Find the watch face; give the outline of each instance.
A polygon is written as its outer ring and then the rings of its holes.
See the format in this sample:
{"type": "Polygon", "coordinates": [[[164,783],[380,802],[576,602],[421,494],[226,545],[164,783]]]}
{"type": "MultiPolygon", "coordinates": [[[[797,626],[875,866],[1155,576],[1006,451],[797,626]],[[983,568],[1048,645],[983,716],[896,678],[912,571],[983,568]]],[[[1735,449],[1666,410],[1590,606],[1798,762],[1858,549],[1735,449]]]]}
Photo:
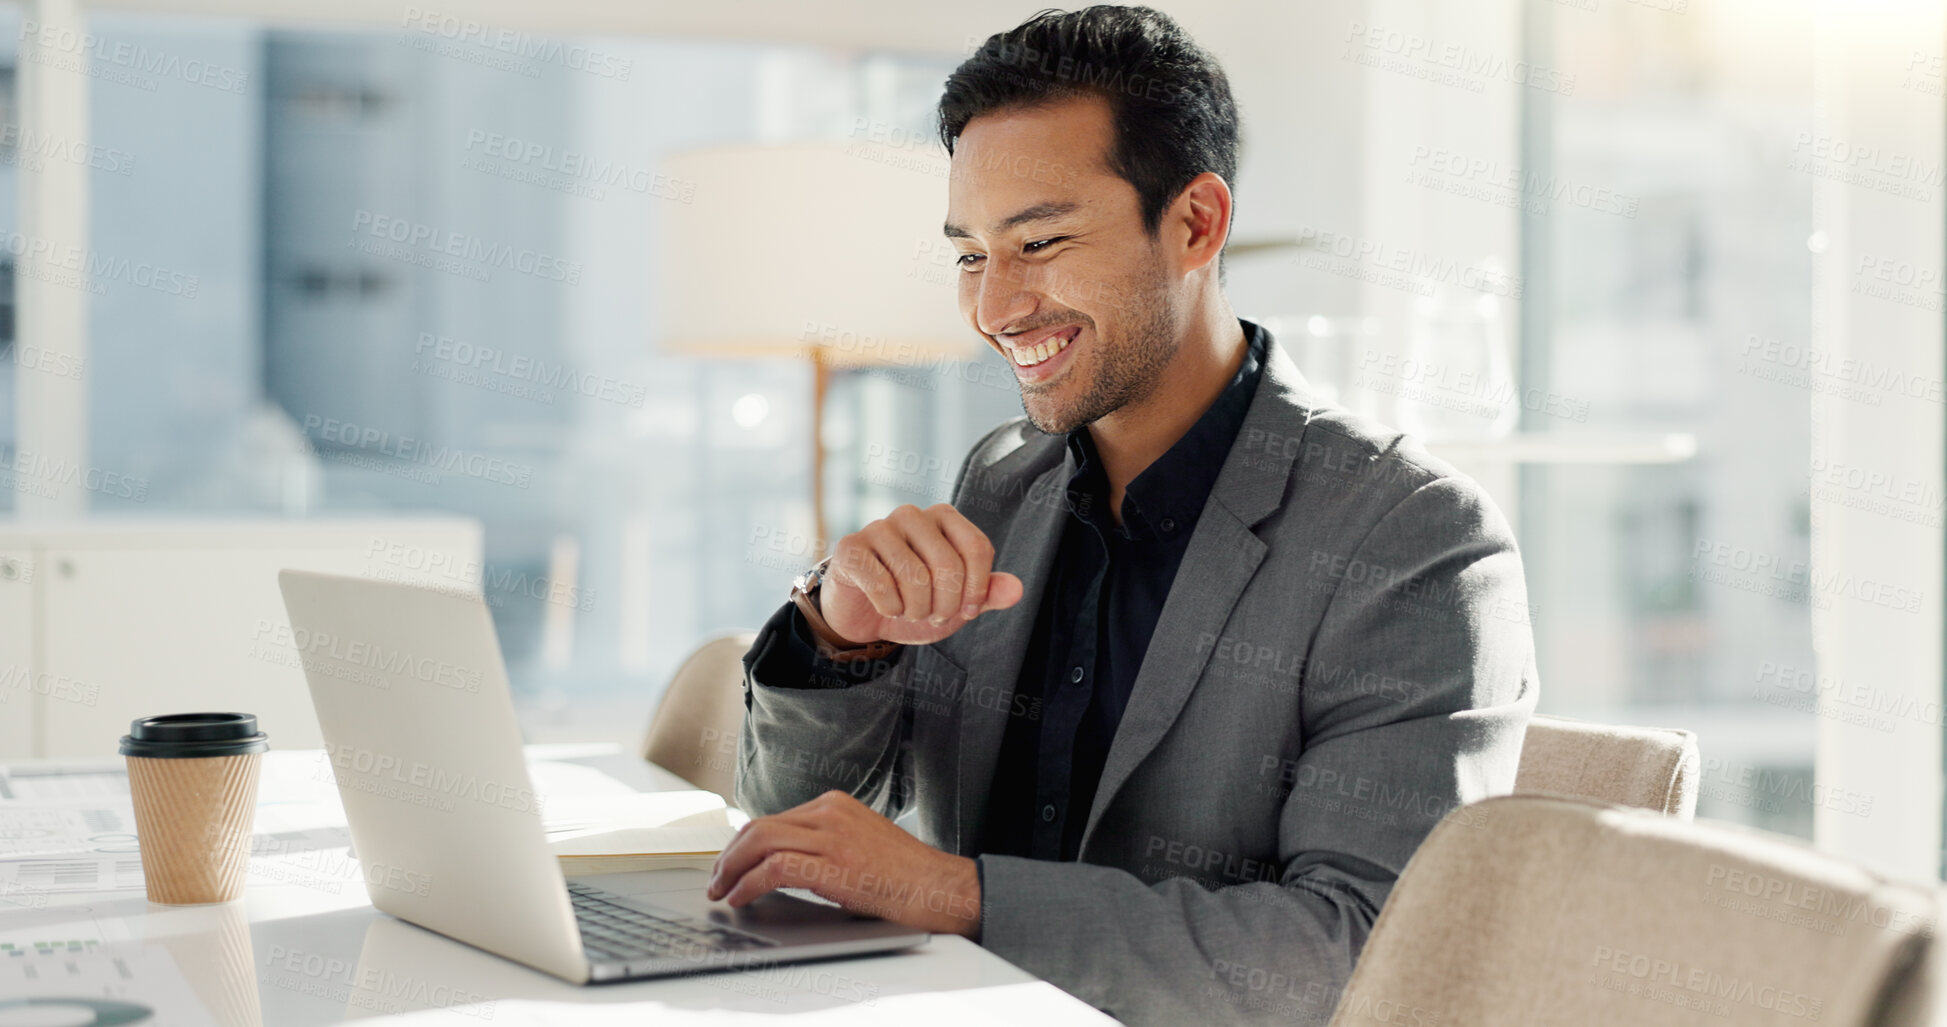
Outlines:
{"type": "Polygon", "coordinates": [[[822,560],[797,577],[794,581],[794,586],[798,591],[809,592],[816,588],[821,581],[824,573],[829,564],[829,558],[822,560]]]}

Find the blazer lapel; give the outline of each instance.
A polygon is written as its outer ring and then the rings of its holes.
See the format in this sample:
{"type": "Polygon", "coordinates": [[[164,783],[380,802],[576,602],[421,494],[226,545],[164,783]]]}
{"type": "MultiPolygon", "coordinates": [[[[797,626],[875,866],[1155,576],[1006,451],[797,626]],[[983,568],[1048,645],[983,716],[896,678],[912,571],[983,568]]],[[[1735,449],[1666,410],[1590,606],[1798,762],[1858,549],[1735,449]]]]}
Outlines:
{"type": "Polygon", "coordinates": [[[1108,754],[1080,845],[1083,852],[1107,806],[1138,765],[1154,750],[1184,707],[1234,606],[1269,548],[1252,530],[1282,503],[1295,457],[1303,448],[1303,436],[1317,400],[1275,339],[1269,348],[1264,375],[1193,534],[1166,600],[1108,754]]]}
{"type": "Polygon", "coordinates": [[[1071,454],[1027,484],[1021,508],[996,547],[995,570],[1016,574],[1024,584],[1023,600],[1007,610],[986,614],[963,629],[975,633],[965,651],[969,654],[961,703],[956,802],[956,851],[966,855],[978,835],[1020,671],[1048,581],[1066,516],[1066,487],[1073,470],[1071,454]]]}

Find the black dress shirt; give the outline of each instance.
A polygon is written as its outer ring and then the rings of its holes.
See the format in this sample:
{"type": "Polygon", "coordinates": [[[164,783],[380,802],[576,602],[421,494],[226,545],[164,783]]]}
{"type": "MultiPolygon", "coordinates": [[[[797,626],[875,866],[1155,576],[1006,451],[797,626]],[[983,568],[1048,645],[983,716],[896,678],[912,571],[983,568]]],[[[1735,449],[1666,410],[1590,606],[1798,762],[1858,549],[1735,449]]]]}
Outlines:
{"type": "MultiPolygon", "coordinates": [[[[1070,479],[1066,519],[1017,684],[1017,701],[1042,701],[1040,718],[1008,718],[979,846],[980,852],[1073,861],[1115,733],[1161,612],[1207,498],[1233,444],[1261,376],[1270,337],[1259,325],[1240,320],[1249,346],[1237,372],[1209,408],[1175,444],[1126,486],[1120,526],[1107,515],[1108,484],[1090,432],[1084,426],[1066,438],[1076,469],[1070,479]]],[[[871,677],[871,666],[854,669],[818,658],[802,616],[788,603],[773,620],[782,644],[771,646],[762,678],[770,682],[805,682],[808,687],[858,682],[871,677]]]]}
{"type": "Polygon", "coordinates": [[[980,851],[1042,859],[1074,860],[1107,756],[1164,604],[1206,500],[1237,435],[1261,373],[1268,336],[1254,324],[1243,322],[1249,349],[1233,379],[1197,422],[1167,451],[1126,486],[1120,526],[1108,517],[1108,483],[1091,435],[1085,427],[1068,434],[1067,443],[1076,468],[1067,486],[1073,496],[1017,685],[1019,701],[1042,700],[1040,718],[1010,717],[1004,734],[980,844],[980,851]]]}

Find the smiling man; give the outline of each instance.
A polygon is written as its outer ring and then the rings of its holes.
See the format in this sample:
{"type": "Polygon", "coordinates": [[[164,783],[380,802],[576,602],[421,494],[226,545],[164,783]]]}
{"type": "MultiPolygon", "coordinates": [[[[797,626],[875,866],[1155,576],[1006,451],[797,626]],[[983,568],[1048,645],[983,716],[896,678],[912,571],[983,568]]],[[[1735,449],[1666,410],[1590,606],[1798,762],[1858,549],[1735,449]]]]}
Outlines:
{"type": "Polygon", "coordinates": [[[1507,525],[1478,487],[1410,439],[1322,400],[1262,327],[1236,317],[1222,292],[1221,258],[1231,223],[1239,128],[1222,69],[1167,17],[1143,7],[1047,12],[990,39],[947,80],[940,132],[953,157],[944,230],[960,253],[959,304],[968,324],[1013,365],[1026,415],[990,431],[965,459],[952,504],[901,508],[844,539],[797,587],[748,652],[737,799],[756,818],[718,859],[709,892],[739,906],[779,887],[803,887],[854,909],[970,939],[1126,1021],[1326,1021],[1400,869],[1439,819],[1461,805],[1509,789],[1537,689],[1520,562],[1507,525]]]}

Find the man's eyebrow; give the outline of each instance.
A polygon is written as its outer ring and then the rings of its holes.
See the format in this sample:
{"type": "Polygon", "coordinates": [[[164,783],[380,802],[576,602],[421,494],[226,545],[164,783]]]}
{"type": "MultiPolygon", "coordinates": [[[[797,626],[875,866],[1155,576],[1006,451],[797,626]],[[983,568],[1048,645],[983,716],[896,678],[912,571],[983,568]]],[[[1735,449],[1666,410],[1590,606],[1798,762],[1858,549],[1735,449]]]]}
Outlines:
{"type": "MultiPolygon", "coordinates": [[[[1073,201],[1039,203],[1020,210],[999,222],[994,230],[997,234],[1024,224],[1051,219],[1076,212],[1081,209],[1081,203],[1073,201]]],[[[972,233],[963,227],[947,222],[943,227],[943,234],[949,238],[972,238],[972,233]]]]}

